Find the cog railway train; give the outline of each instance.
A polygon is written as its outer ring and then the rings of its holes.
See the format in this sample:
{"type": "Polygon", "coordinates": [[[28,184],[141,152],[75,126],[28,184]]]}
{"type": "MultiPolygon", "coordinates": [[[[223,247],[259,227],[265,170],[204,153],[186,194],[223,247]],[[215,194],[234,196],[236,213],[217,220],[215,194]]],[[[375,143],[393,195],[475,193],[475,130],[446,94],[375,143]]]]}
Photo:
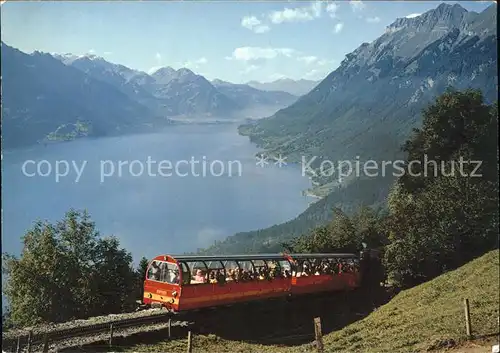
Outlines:
{"type": "Polygon", "coordinates": [[[305,296],[321,292],[348,291],[360,287],[369,267],[378,256],[370,251],[363,251],[360,255],[332,253],[322,254],[270,254],[214,256],[175,256],[163,255],[155,257],[149,264],[144,282],[143,303],[147,306],[162,306],[175,313],[199,309],[274,298],[296,296],[305,296]]]}

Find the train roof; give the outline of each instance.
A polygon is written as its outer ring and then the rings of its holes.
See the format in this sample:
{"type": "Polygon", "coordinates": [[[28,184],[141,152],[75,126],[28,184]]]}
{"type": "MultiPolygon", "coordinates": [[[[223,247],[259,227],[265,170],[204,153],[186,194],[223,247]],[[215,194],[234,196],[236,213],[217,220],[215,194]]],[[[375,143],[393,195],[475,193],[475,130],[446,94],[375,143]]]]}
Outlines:
{"type": "Polygon", "coordinates": [[[358,257],[358,255],[351,253],[316,253],[312,254],[303,253],[299,254],[251,254],[229,255],[170,255],[171,258],[177,261],[229,261],[262,260],[283,260],[288,256],[294,259],[328,258],[349,258],[358,257]]]}
{"type": "Polygon", "coordinates": [[[298,254],[290,254],[288,255],[294,259],[302,259],[321,258],[350,258],[357,257],[359,256],[353,253],[315,253],[313,254],[302,253],[298,254]]]}
{"type": "Polygon", "coordinates": [[[178,261],[212,261],[239,260],[243,261],[244,260],[283,260],[285,256],[278,254],[242,254],[240,255],[171,255],[172,258],[178,261]]]}

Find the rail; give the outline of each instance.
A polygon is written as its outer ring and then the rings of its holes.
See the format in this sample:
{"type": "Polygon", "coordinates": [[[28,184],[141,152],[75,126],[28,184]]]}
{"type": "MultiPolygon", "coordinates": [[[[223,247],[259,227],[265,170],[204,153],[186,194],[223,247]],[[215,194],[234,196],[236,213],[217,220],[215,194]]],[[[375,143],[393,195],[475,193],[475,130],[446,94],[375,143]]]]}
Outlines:
{"type": "MultiPolygon", "coordinates": [[[[50,341],[51,345],[55,343],[70,339],[84,336],[95,335],[109,332],[111,327],[115,330],[125,329],[143,325],[165,323],[172,319],[172,313],[165,313],[146,316],[127,318],[81,326],[58,329],[45,332],[41,330],[34,334],[30,334],[30,332],[26,332],[15,337],[2,338],[2,347],[3,351],[15,351],[19,352],[29,350],[30,347],[47,345],[50,341]],[[25,347],[22,349],[21,345],[25,347]]],[[[187,322],[177,321],[173,324],[180,327],[188,324],[187,322]]]]}

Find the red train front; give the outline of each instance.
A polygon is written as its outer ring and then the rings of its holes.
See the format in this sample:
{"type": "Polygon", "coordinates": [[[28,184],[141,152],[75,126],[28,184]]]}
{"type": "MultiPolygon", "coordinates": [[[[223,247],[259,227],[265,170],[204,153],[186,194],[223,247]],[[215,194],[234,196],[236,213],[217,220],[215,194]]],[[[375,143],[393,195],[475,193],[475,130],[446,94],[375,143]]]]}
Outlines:
{"type": "Polygon", "coordinates": [[[143,303],[149,305],[158,304],[176,312],[237,303],[293,295],[304,295],[328,291],[356,289],[360,284],[359,257],[354,254],[264,254],[260,255],[199,256],[175,256],[161,255],[153,259],[149,266],[144,284],[144,292],[143,303]]]}

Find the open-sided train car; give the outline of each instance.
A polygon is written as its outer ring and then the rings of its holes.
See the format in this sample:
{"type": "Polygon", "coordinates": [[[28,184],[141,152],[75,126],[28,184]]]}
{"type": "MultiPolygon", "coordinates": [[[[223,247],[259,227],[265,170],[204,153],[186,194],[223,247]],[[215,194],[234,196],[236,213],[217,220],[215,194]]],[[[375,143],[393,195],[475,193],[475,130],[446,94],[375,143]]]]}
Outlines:
{"type": "Polygon", "coordinates": [[[176,312],[257,300],[330,291],[354,289],[360,285],[360,274],[359,257],[354,254],[261,254],[255,255],[207,256],[177,256],[161,255],[154,258],[149,265],[144,284],[143,303],[149,305],[158,304],[176,312]]]}

